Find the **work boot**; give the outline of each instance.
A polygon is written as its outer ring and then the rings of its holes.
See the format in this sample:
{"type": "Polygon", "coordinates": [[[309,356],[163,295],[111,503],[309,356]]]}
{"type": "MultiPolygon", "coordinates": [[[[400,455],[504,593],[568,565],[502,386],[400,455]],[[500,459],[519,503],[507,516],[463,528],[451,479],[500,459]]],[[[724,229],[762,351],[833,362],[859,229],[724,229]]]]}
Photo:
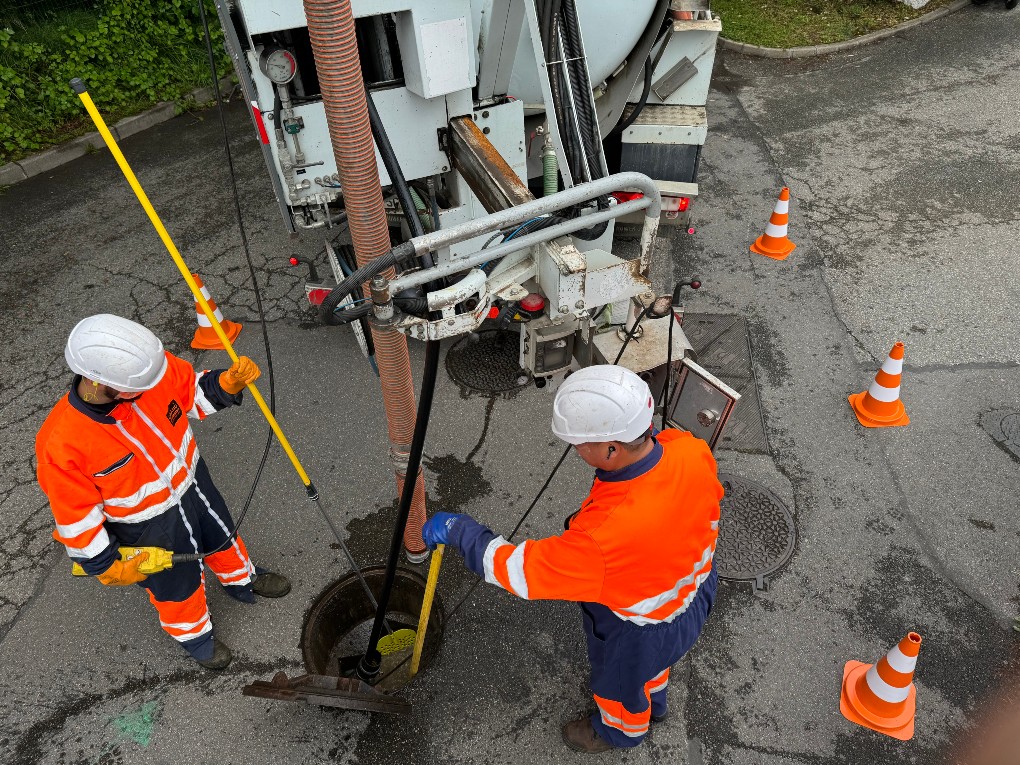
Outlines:
{"type": "Polygon", "coordinates": [[[196,662],[204,668],[212,670],[223,670],[232,662],[232,651],[222,642],[218,638],[214,638],[214,649],[212,657],[204,660],[196,658],[196,662]]]}
{"type": "Polygon", "coordinates": [[[291,583],[287,578],[280,574],[269,571],[258,571],[257,575],[252,584],[252,589],[255,594],[267,598],[279,598],[283,597],[289,593],[291,589],[291,583]]]}
{"type": "Polygon", "coordinates": [[[669,712],[668,707],[663,713],[659,714],[652,713],[650,718],[652,722],[657,723],[666,721],[669,717],[669,712]]]}
{"type": "Polygon", "coordinates": [[[599,736],[593,727],[589,716],[566,723],[561,730],[563,741],[572,750],[584,753],[602,753],[615,748],[599,736]]]}

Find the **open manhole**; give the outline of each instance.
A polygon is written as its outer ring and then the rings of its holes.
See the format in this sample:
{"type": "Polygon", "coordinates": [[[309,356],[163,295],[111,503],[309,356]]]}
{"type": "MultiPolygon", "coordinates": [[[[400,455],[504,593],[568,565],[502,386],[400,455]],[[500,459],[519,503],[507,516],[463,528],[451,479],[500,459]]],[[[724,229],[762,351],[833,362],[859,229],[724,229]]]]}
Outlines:
{"type": "MultiPolygon", "coordinates": [[[[301,647],[306,670],[313,675],[339,676],[341,664],[345,658],[363,655],[367,647],[376,611],[353,571],[325,589],[314,602],[305,620],[302,632],[301,647]]],[[[415,572],[398,568],[387,612],[387,620],[393,630],[405,628],[416,629],[426,587],[426,580],[415,572]]],[[[411,647],[383,657],[381,672],[373,687],[381,691],[391,691],[408,685],[411,647]]],[[[431,610],[418,674],[423,673],[438,654],[445,623],[444,609],[437,592],[431,610]]],[[[385,565],[363,568],[362,573],[374,597],[378,600],[385,576],[385,565]]]]}
{"type": "Polygon", "coordinates": [[[1020,460],[1020,414],[1014,410],[994,409],[980,415],[980,425],[998,443],[1015,458],[1020,460]]]}
{"type": "Polygon", "coordinates": [[[516,332],[492,329],[487,329],[461,338],[446,354],[446,368],[451,378],[462,387],[482,393],[500,393],[518,389],[530,381],[527,373],[519,367],[519,336],[516,332]]]}
{"type": "Polygon", "coordinates": [[[783,502],[769,489],[753,481],[720,472],[719,479],[726,492],[721,504],[721,518],[715,561],[715,566],[721,578],[753,582],[756,590],[765,589],[765,578],[779,570],[792,556],[796,539],[796,528],[792,514],[783,502]]]}

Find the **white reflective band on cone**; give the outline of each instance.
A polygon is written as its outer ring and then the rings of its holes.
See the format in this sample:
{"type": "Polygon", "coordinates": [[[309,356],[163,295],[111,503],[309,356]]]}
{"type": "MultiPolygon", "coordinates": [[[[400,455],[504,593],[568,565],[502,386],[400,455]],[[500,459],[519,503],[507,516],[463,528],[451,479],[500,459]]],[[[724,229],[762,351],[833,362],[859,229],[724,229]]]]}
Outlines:
{"type": "Polygon", "coordinates": [[[867,672],[866,676],[867,682],[869,687],[876,696],[884,701],[891,703],[897,703],[905,701],[909,694],[910,686],[899,688],[890,685],[883,680],[879,675],[875,664],[867,672]]]}
{"type": "Polygon", "coordinates": [[[782,238],[787,236],[788,230],[788,225],[778,226],[770,222],[766,226],[765,235],[775,238],[782,238]]]}
{"type": "Polygon", "coordinates": [[[896,359],[888,357],[881,367],[882,371],[892,375],[897,375],[902,373],[903,361],[902,359],[896,359]]]}
{"type": "Polygon", "coordinates": [[[914,671],[916,664],[916,657],[905,656],[897,645],[891,649],[886,658],[889,664],[892,669],[902,674],[908,674],[914,671]]]}
{"type": "Polygon", "coordinates": [[[779,214],[787,214],[789,209],[789,200],[783,200],[778,200],[775,208],[775,212],[779,214]]]}
{"type": "Polygon", "coordinates": [[[900,386],[893,388],[887,388],[874,381],[869,389],[869,395],[873,398],[886,403],[894,402],[899,398],[900,386]]]}

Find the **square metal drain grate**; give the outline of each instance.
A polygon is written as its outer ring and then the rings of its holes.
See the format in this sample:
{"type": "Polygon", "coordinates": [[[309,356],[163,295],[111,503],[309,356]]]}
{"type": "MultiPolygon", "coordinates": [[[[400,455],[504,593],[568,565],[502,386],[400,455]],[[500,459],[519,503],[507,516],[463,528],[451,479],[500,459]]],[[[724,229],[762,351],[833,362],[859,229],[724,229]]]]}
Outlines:
{"type": "Polygon", "coordinates": [[[738,315],[685,313],[683,329],[696,353],[698,363],[742,395],[716,447],[750,453],[769,454],[757,385],[752,367],[746,320],[738,315]]]}

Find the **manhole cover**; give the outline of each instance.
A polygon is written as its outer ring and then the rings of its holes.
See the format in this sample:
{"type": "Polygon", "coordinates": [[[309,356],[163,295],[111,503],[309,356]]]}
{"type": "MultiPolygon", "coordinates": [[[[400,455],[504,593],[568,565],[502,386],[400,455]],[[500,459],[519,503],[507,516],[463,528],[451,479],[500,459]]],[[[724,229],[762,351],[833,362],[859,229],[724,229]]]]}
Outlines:
{"type": "Polygon", "coordinates": [[[755,589],[764,589],[765,577],[775,572],[787,562],[793,553],[796,537],[794,518],[784,503],[769,489],[745,478],[719,473],[719,479],[726,492],[721,504],[721,520],[715,560],[715,565],[720,578],[755,582],[755,589]]]}
{"type": "Polygon", "coordinates": [[[446,354],[446,368],[451,378],[460,385],[472,390],[485,393],[496,393],[514,390],[529,382],[528,376],[519,366],[519,335],[515,332],[490,329],[460,339],[446,354]]]}
{"type": "Polygon", "coordinates": [[[1020,413],[1012,410],[994,409],[980,416],[980,425],[997,442],[1015,458],[1020,460],[1020,413]]]}

